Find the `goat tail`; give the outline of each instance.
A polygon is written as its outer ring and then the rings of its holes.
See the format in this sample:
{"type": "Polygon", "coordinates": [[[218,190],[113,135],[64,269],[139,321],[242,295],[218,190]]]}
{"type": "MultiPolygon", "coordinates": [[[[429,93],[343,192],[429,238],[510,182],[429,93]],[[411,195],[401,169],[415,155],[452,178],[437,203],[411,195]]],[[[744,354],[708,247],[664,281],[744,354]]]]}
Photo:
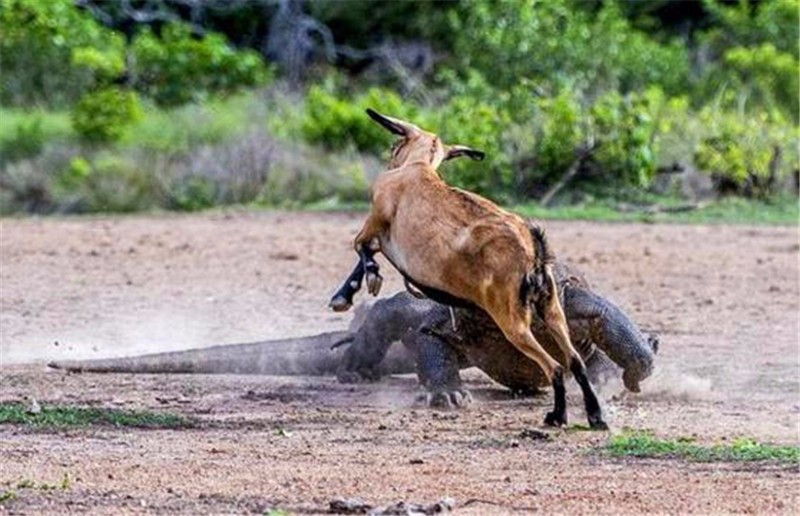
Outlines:
{"type": "Polygon", "coordinates": [[[533,267],[523,278],[520,290],[520,299],[523,304],[533,306],[541,316],[550,299],[558,293],[553,291],[554,285],[548,280],[546,269],[555,262],[555,257],[550,248],[543,228],[529,221],[528,228],[532,239],[534,250],[534,262],[533,267]]]}
{"type": "Polygon", "coordinates": [[[555,263],[555,257],[550,248],[545,232],[543,228],[529,221],[527,225],[533,243],[535,256],[534,257],[534,270],[541,268],[545,265],[555,263]]]}

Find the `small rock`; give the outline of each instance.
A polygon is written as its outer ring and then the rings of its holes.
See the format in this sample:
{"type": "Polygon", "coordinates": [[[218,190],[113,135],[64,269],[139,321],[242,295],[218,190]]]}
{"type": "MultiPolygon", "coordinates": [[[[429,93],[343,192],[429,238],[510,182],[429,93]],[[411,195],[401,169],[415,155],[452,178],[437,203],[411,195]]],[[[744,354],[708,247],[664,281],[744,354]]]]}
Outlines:
{"type": "Polygon", "coordinates": [[[534,429],[526,429],[519,433],[519,437],[522,439],[541,440],[550,440],[550,434],[546,432],[540,430],[534,429]]]}
{"type": "Polygon", "coordinates": [[[414,459],[410,459],[409,463],[413,465],[424,464],[424,460],[417,458],[412,458],[414,459]]]}
{"type": "Polygon", "coordinates": [[[433,504],[425,505],[412,503],[408,503],[404,501],[400,501],[392,505],[384,507],[378,507],[369,511],[369,516],[377,516],[400,515],[408,516],[431,515],[443,513],[451,511],[455,506],[455,500],[451,498],[445,498],[433,504]]]}
{"type": "Polygon", "coordinates": [[[274,253],[269,256],[269,258],[276,260],[295,261],[299,259],[299,255],[291,252],[277,252],[279,253],[274,253]]]}
{"type": "Polygon", "coordinates": [[[42,411],[41,407],[35,398],[31,398],[30,403],[26,411],[30,414],[38,414],[42,411]]]}
{"type": "Polygon", "coordinates": [[[373,506],[355,498],[338,498],[329,502],[329,512],[333,514],[367,514],[373,507],[373,506]]]}

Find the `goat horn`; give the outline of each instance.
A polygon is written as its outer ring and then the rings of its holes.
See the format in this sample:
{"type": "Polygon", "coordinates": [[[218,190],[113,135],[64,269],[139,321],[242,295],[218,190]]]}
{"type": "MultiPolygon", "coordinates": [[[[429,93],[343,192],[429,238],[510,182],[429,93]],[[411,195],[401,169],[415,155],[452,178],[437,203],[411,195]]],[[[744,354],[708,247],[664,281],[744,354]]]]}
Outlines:
{"type": "Polygon", "coordinates": [[[372,109],[368,108],[366,112],[371,118],[392,133],[399,136],[407,137],[419,131],[419,128],[410,123],[397,119],[383,115],[372,109]]]}
{"type": "Polygon", "coordinates": [[[444,159],[445,161],[462,156],[470,157],[469,158],[476,161],[482,161],[485,157],[485,152],[461,145],[452,145],[448,147],[446,156],[444,159]]]}

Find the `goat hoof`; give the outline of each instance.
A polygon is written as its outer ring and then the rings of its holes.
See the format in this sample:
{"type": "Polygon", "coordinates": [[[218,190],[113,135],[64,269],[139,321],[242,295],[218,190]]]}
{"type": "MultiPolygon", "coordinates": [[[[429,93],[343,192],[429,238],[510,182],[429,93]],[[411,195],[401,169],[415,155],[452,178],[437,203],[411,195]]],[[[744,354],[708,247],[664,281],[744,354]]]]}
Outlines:
{"type": "Polygon", "coordinates": [[[341,312],[349,310],[352,306],[352,302],[344,296],[336,296],[331,299],[328,306],[334,311],[337,312],[341,312]]]}
{"type": "Polygon", "coordinates": [[[567,425],[567,416],[565,411],[563,414],[557,414],[554,412],[549,412],[546,416],[544,422],[547,426],[559,427],[567,425]]]}
{"type": "Polygon", "coordinates": [[[370,273],[372,272],[366,274],[366,282],[369,293],[374,296],[377,296],[381,289],[383,279],[381,275],[377,273],[370,273]]]}
{"type": "Polygon", "coordinates": [[[597,419],[589,418],[589,425],[592,430],[603,431],[609,431],[609,426],[601,419],[597,419]]]}

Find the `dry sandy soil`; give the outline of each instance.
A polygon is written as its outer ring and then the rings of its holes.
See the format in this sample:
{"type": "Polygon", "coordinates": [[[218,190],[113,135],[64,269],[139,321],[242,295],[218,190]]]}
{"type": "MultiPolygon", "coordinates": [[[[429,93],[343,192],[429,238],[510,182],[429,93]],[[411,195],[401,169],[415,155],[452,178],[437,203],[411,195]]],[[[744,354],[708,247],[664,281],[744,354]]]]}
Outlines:
{"type": "MultiPolygon", "coordinates": [[[[0,400],[131,408],[184,413],[202,422],[195,429],[143,430],[104,427],[51,431],[0,425],[0,489],[27,481],[59,485],[66,474],[70,480],[68,489],[17,488],[17,498],[0,504],[0,513],[261,512],[276,508],[299,513],[325,512],[334,497],[356,497],[379,506],[399,501],[429,503],[452,496],[458,515],[533,511],[567,513],[799,513],[800,474],[796,467],[756,463],[698,463],[675,459],[615,459],[591,451],[608,440],[608,434],[557,430],[547,442],[521,438],[521,430],[539,427],[552,398],[513,399],[476,371],[466,376],[477,401],[465,411],[439,412],[416,406],[416,378],[400,375],[372,385],[341,385],[331,378],[237,376],[71,375],[45,369],[45,360],[122,355],[316,333],[345,327],[351,316],[328,313],[325,302],[355,261],[349,245],[363,215],[229,212],[187,216],[2,220],[0,319],[0,400]]],[[[620,395],[620,385],[603,385],[601,392],[613,433],[627,427],[650,429],[663,438],[692,437],[705,444],[749,436],[765,442],[799,444],[800,404],[798,350],[798,230],[791,228],[614,224],[551,222],[546,225],[558,254],[581,267],[599,290],[623,306],[642,327],[662,334],[658,370],[638,395],[620,395]]],[[[570,393],[570,421],[584,423],[579,395],[570,393]]],[[[384,296],[401,288],[396,275],[385,266],[384,296]]]]}

